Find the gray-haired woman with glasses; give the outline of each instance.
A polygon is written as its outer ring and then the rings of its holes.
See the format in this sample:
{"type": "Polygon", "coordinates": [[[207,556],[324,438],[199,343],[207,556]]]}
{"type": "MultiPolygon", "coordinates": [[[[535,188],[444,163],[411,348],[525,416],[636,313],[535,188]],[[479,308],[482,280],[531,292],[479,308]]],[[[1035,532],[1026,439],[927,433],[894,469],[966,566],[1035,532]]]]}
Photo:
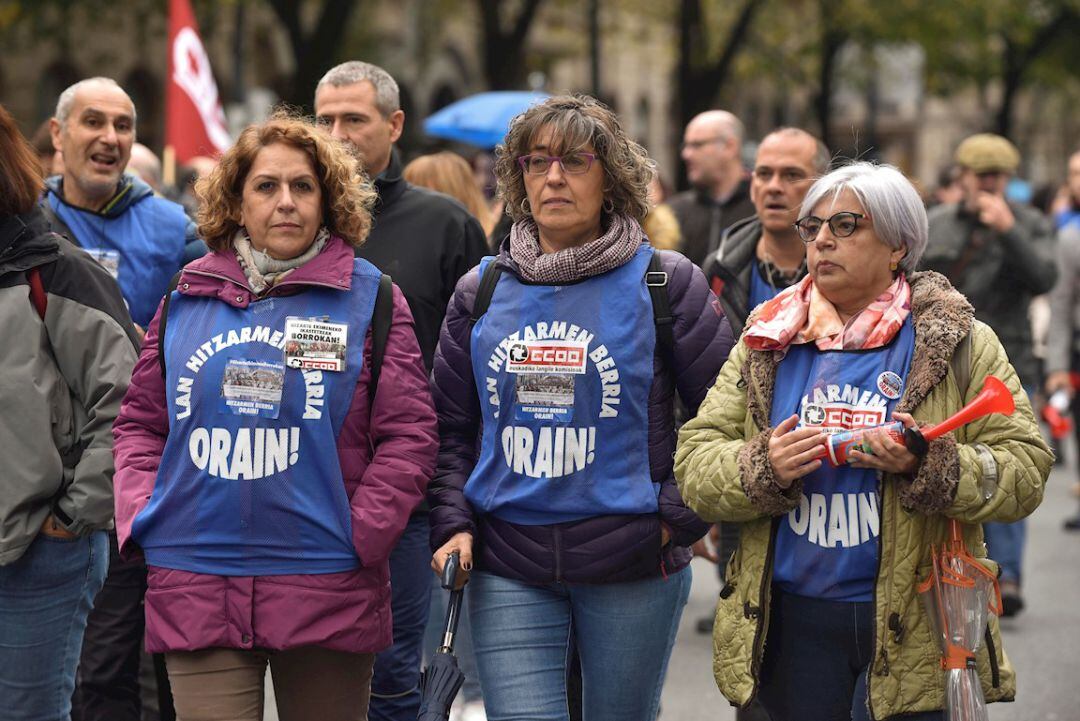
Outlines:
{"type": "MultiPolygon", "coordinates": [[[[808,277],[758,307],[696,417],[682,427],[675,470],[686,503],[708,521],[742,521],[740,547],[729,564],[714,623],[715,672],[719,688],[732,703],[745,707],[756,696],[774,721],[802,719],[941,719],[944,695],[940,653],[914,587],[929,571],[931,545],[946,539],[949,517],[964,521],[967,545],[974,555],[985,556],[980,523],[990,520],[1012,521],[1031,513],[1039,503],[1052,460],[1015,373],[993,330],[974,320],[971,305],[939,273],[914,271],[927,241],[927,218],[917,192],[896,168],[857,162],[829,173],[810,187],[796,226],[807,246],[808,277]],[[868,435],[869,452],[850,452],[850,465],[832,468],[819,458],[827,434],[873,427],[894,419],[910,425],[941,422],[977,394],[990,373],[1006,382],[1018,409],[1012,416],[991,415],[914,451],[878,432],[868,435]]],[[[997,620],[992,619],[976,661],[988,701],[1013,699],[1016,679],[1002,649],[997,620]]]]}
{"type": "Polygon", "coordinates": [[[684,506],[671,474],[675,437],[673,406],[675,389],[689,408],[696,409],[733,343],[702,273],[680,254],[651,249],[641,228],[653,166],[642,148],[627,137],[612,112],[591,98],[563,96],[538,104],[515,119],[496,160],[500,191],[515,222],[498,255],[463,277],[449,306],[434,364],[434,386],[442,440],[438,469],[429,489],[434,569],[440,570],[451,552],[460,551],[464,568],[473,568],[469,600],[475,648],[487,715],[493,721],[567,719],[567,662],[576,647],[581,664],[585,721],[654,721],[667,662],[691,584],[689,546],[709,528],[684,506]]]}

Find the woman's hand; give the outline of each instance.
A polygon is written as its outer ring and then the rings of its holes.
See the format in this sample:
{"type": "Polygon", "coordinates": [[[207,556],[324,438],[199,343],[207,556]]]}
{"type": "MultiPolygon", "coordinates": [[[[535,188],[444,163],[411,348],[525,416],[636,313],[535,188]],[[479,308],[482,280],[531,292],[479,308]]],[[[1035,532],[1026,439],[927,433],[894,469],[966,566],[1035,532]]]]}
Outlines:
{"type": "Polygon", "coordinates": [[[690,547],[695,557],[701,557],[714,564],[719,564],[718,550],[720,546],[719,525],[713,524],[710,528],[708,534],[697,541],[690,547]]]}
{"type": "Polygon", "coordinates": [[[446,562],[450,555],[455,551],[460,553],[460,568],[467,572],[472,570],[472,555],[473,535],[468,532],[459,532],[453,536],[444,544],[434,552],[432,559],[431,566],[437,575],[441,576],[446,562]]]}
{"type": "Polygon", "coordinates": [[[774,477],[778,485],[785,489],[790,487],[793,481],[821,468],[821,459],[816,457],[825,441],[825,434],[813,428],[805,428],[794,430],[799,420],[799,415],[792,415],[777,426],[768,442],[768,457],[773,469],[774,477]]]}
{"type": "Polygon", "coordinates": [[[40,529],[41,533],[50,537],[65,540],[71,540],[76,538],[76,535],[72,533],[58,523],[56,517],[50,513],[45,519],[40,529]]]}
{"type": "MultiPolygon", "coordinates": [[[[893,440],[884,430],[882,429],[867,434],[866,441],[872,450],[873,456],[854,449],[849,452],[849,458],[853,459],[852,468],[867,468],[894,474],[913,474],[917,471],[920,458],[908,450],[904,445],[893,440]]],[[[903,423],[906,428],[917,428],[917,424],[911,415],[897,412],[892,415],[894,419],[903,423]]]]}

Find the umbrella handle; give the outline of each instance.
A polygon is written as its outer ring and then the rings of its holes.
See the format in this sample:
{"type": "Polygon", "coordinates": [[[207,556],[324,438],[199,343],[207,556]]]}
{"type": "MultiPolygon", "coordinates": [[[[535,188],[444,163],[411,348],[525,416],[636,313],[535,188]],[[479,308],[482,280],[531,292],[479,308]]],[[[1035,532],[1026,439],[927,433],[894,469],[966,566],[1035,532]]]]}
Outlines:
{"type": "Polygon", "coordinates": [[[449,652],[453,652],[454,642],[458,624],[459,623],[464,592],[462,587],[462,589],[451,590],[444,628],[443,640],[440,649],[449,652]]]}
{"type": "Polygon", "coordinates": [[[468,572],[462,569],[460,561],[460,551],[454,551],[448,557],[444,565],[441,577],[441,585],[444,589],[453,591],[462,589],[468,580],[468,572]]]}
{"type": "Polygon", "coordinates": [[[441,648],[449,652],[453,651],[454,638],[460,618],[463,595],[463,589],[468,580],[468,573],[460,567],[460,552],[454,551],[448,557],[443,569],[441,580],[442,587],[450,591],[450,596],[445,623],[443,640],[441,648]]]}

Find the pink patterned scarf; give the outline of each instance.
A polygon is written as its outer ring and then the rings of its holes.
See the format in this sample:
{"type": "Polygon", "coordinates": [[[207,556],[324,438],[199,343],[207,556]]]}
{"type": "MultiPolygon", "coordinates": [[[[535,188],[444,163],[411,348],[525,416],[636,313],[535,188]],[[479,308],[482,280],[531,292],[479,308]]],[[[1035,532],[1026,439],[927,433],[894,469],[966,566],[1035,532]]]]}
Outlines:
{"type": "Polygon", "coordinates": [[[819,350],[853,350],[878,348],[890,342],[903,324],[910,312],[911,289],[904,274],[900,274],[889,288],[863,310],[843,324],[836,309],[815,287],[810,276],[806,276],[797,284],[788,288],[772,299],[763,304],[757,318],[745,332],[743,338],[747,346],[756,350],[784,351],[789,345],[814,342],[819,350]]]}

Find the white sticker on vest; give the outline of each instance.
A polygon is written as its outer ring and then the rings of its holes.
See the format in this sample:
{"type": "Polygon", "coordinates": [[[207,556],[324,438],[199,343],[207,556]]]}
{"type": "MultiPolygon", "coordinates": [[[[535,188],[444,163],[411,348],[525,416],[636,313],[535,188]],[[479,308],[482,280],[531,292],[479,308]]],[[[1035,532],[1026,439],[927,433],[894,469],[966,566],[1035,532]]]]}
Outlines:
{"type": "Polygon", "coordinates": [[[540,420],[566,423],[572,421],[575,401],[575,374],[546,374],[522,373],[515,376],[515,403],[517,420],[540,420]]]}
{"type": "Polygon", "coordinates": [[[285,372],[284,365],[279,362],[231,359],[227,364],[222,377],[221,394],[226,411],[239,415],[276,419],[279,415],[284,383],[285,372]]]}
{"type": "Polygon", "coordinates": [[[584,374],[586,370],[587,354],[588,348],[587,344],[575,341],[544,340],[529,342],[522,341],[511,344],[508,350],[507,373],[545,373],[584,374]]]}
{"type": "Polygon", "coordinates": [[[348,328],[347,324],[289,317],[286,321],[285,332],[285,364],[290,368],[338,372],[344,370],[348,328]]]}

